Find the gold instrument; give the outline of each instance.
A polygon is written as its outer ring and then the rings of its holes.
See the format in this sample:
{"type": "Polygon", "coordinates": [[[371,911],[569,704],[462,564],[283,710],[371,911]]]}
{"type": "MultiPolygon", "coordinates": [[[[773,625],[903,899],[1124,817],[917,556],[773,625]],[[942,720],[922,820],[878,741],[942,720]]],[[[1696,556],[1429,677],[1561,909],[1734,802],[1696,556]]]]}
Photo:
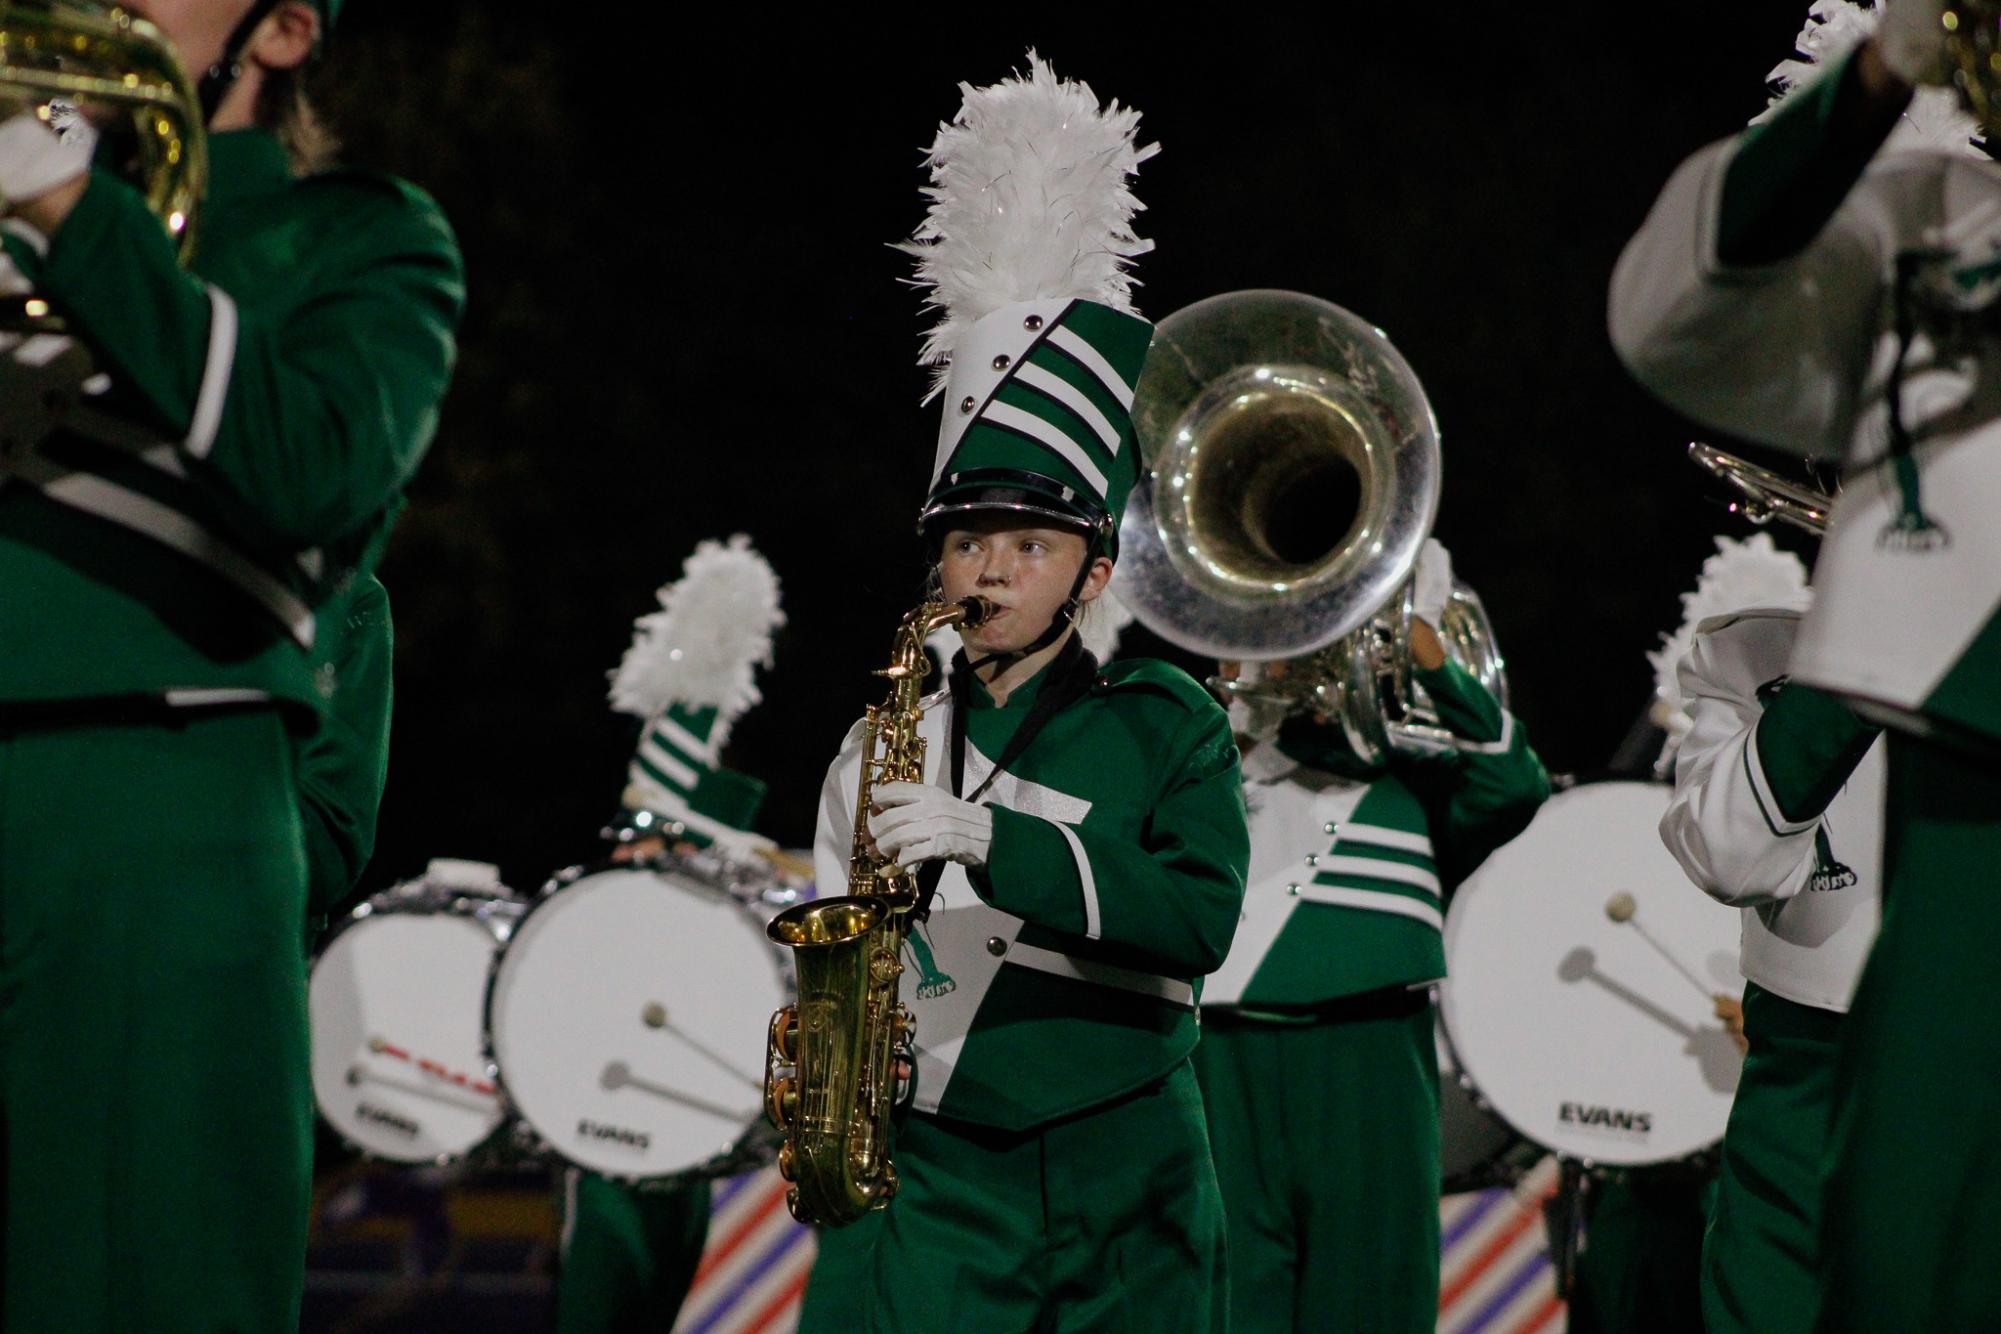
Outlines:
{"type": "Polygon", "coordinates": [[[777,1161],[790,1186],[788,1208],[800,1222],[839,1227],[887,1205],[897,1190],[897,1176],[890,1156],[897,1061],[907,1059],[916,1021],[899,1000],[901,953],[920,891],[913,870],[889,872],[867,834],[874,787],[885,782],[923,782],[926,742],[919,734],[923,683],[931,667],[924,641],[941,627],[979,625],[992,611],[992,603],[974,596],[951,604],[928,602],[905,616],[897,632],[890,665],[878,673],[892,682],[888,699],[866,712],[847,895],[800,904],[778,915],[767,928],[770,938],[794,950],[799,999],[774,1013],[768,1037],[765,1091],[766,1114],[784,1136],[777,1161]]]}
{"type": "Polygon", "coordinates": [[[1789,481],[1779,475],[1702,442],[1691,442],[1688,448],[1690,460],[1729,485],[1737,494],[1727,506],[1753,524],[1762,527],[1775,518],[1818,536],[1825,532],[1834,498],[1818,490],[1789,481]]]}
{"type": "MultiPolygon", "coordinates": [[[[1284,678],[1251,683],[1216,680],[1222,690],[1261,695],[1339,723],[1358,756],[1377,763],[1392,749],[1430,751],[1452,743],[1408,671],[1411,577],[1435,516],[1440,484],[1439,440],[1432,409],[1414,372],[1382,332],[1339,305],[1293,291],[1251,290],[1209,297],[1162,320],[1136,391],[1133,414],[1145,468],[1122,525],[1118,593],[1148,628],[1186,650],[1222,660],[1288,661],[1284,678]]],[[[1439,634],[1448,652],[1505,703],[1504,666],[1478,595],[1462,585],[1454,589],[1439,634]]]]}
{"type": "Polygon", "coordinates": [[[153,24],[114,5],[77,0],[0,0],[0,107],[14,112],[26,105],[47,122],[78,113],[117,111],[131,132],[134,171],[152,211],[161,218],[185,262],[195,243],[197,206],[206,188],[207,163],[204,120],[193,84],[169,41],[153,24]]]}

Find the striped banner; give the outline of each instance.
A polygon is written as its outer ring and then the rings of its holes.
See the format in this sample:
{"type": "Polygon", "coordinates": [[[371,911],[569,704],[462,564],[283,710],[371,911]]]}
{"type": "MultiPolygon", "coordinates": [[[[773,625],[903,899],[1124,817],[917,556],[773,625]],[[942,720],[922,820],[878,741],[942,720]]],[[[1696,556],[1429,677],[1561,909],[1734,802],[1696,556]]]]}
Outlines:
{"type": "Polygon", "coordinates": [[[1542,1213],[1543,1203],[1554,1193],[1559,1176],[1555,1158],[1546,1156],[1514,1189],[1494,1189],[1448,1196],[1441,1201],[1441,1285],[1437,1329],[1443,1334],[1551,1334],[1565,1328],[1563,1303],[1556,1296],[1542,1213]]]}
{"type": "MultiPolygon", "coordinates": [[[[1441,1202],[1442,1267],[1438,1325],[1439,1334],[1557,1334],[1564,1329],[1563,1305],[1556,1296],[1542,1221],[1542,1204],[1554,1191],[1558,1177],[1555,1160],[1545,1158],[1514,1190],[1496,1189],[1445,1197],[1441,1202]]],[[[785,1186],[774,1168],[716,1184],[708,1245],[675,1329],[678,1334],[788,1334],[796,1328],[800,1301],[816,1247],[810,1230],[794,1223],[784,1205],[785,1186]]]]}

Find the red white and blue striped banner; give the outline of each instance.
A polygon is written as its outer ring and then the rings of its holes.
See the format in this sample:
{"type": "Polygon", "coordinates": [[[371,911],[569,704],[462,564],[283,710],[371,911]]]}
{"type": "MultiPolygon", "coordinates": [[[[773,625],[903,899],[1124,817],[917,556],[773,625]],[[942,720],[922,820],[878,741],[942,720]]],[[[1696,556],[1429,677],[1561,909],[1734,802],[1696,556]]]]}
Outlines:
{"type": "MultiPolygon", "coordinates": [[[[1515,1187],[1448,1196],[1441,1201],[1442,1261],[1438,1329],[1442,1334],[1556,1334],[1564,1328],[1564,1307],[1556,1295],[1542,1220],[1542,1204],[1555,1190],[1557,1174],[1554,1158],[1544,1160],[1515,1187]]],[[[816,1249],[812,1232],[793,1221],[784,1204],[785,1186],[773,1168],[716,1184],[708,1245],[675,1331],[679,1334],[788,1334],[796,1328],[800,1300],[816,1249]]]]}
{"type": "Polygon", "coordinates": [[[676,1334],[788,1334],[796,1328],[801,1298],[816,1248],[811,1230],[794,1222],[785,1204],[786,1185],[773,1168],[715,1183],[712,1195],[712,1215],[707,1246],[675,1327],[676,1334]]]}
{"type": "Polygon", "coordinates": [[[1441,1287],[1437,1329],[1443,1334],[1551,1334],[1565,1328],[1564,1305],[1555,1293],[1553,1268],[1548,1252],[1542,1205],[1555,1191],[1559,1175],[1554,1157],[1544,1158],[1515,1188],[1487,1190],[1448,1196],[1441,1201],[1441,1287]]]}

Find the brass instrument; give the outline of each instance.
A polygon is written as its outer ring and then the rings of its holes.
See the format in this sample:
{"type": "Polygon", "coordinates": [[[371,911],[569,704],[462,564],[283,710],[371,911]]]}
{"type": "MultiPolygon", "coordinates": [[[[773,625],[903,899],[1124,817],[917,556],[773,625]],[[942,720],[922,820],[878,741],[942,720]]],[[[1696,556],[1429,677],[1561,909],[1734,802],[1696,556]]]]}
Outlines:
{"type": "Polygon", "coordinates": [[[908,1057],[916,1021],[898,999],[902,949],[920,892],[914,871],[890,873],[868,839],[873,789],[882,782],[923,782],[926,742],[919,734],[922,688],[931,663],[924,646],[928,636],[945,626],[977,626],[992,612],[992,603],[974,596],[951,604],[928,602],[905,616],[897,632],[890,665],[878,673],[892,682],[888,699],[865,714],[847,895],[800,904],[778,915],[767,928],[770,938],[794,950],[799,999],[774,1013],[768,1036],[765,1091],[766,1114],[785,1137],[778,1153],[779,1171],[791,1183],[787,1204],[798,1221],[826,1226],[843,1226],[890,1202],[899,1181],[890,1156],[897,1061],[908,1057]]]}
{"type": "Polygon", "coordinates": [[[1817,536],[1824,534],[1834,498],[1818,490],[1789,481],[1775,473],[1702,442],[1691,442],[1687,450],[1692,461],[1736,490],[1738,496],[1729,502],[1728,508],[1756,526],[1763,526],[1775,518],[1817,536]]]}
{"type": "Polygon", "coordinates": [[[162,220],[185,262],[195,243],[197,207],[206,189],[207,162],[204,119],[193,84],[169,41],[155,25],[115,5],[79,0],[0,0],[0,107],[18,111],[24,104],[47,122],[67,113],[116,110],[131,131],[135,172],[150,208],[162,220]]]}
{"type": "Polygon", "coordinates": [[[1946,33],[1944,49],[1948,71],[1962,104],[1971,112],[1985,134],[1992,134],[1997,114],[2001,114],[2001,0],[1947,0],[1940,18],[1946,33]]]}
{"type": "MultiPolygon", "coordinates": [[[[1411,577],[1436,513],[1440,482],[1439,432],[1417,376],[1382,332],[1336,304],[1291,291],[1251,290],[1209,297],[1161,321],[1132,409],[1145,468],[1122,523],[1118,594],[1150,629],[1182,648],[1214,658],[1289,662],[1285,677],[1252,683],[1216,680],[1219,689],[1270,698],[1339,723],[1357,755],[1376,763],[1391,749],[1429,751],[1452,744],[1408,670],[1411,577]]],[[[1452,595],[1439,635],[1447,650],[1506,705],[1504,666],[1478,595],[1461,584],[1452,595]]]]}

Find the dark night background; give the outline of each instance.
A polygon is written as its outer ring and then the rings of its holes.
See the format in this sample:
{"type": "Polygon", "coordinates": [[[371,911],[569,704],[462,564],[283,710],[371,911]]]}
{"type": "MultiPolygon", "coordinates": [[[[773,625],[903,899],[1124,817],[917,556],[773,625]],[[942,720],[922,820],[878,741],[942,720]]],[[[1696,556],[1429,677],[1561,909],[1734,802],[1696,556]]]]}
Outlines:
{"type": "MultiPolygon", "coordinates": [[[[974,37],[949,37],[922,16],[883,32],[828,10],[692,35],[659,8],[619,26],[571,24],[551,7],[352,0],[318,82],[352,160],[405,174],[439,196],[460,232],[472,291],[456,384],[383,574],[397,609],[396,716],[391,774],[370,891],[443,855],[495,860],[522,891],[562,864],[593,857],[637,729],[605,705],[605,680],[640,615],[700,538],[748,532],[782,577],[787,616],[761,706],[739,724],[727,761],[770,782],[762,828],[793,846],[809,840],[814,794],[844,727],[870,698],[895,618],[915,600],[920,569],[911,520],[928,477],[937,411],[919,409],[918,301],[892,243],[921,218],[919,148],[958,106],[957,80],[995,81],[1033,44],[1062,73],[1143,110],[1142,138],[1164,146],[1141,174],[1141,311],[1155,319],[1213,293],[1259,285],[1300,289],[1343,304],[1384,327],[1423,379],[1445,433],[1444,500],[1436,531],[1488,603],[1508,658],[1516,708],[1553,771],[1601,768],[1652,689],[1644,652],[1671,626],[1715,532],[1742,532],[1681,453],[1690,431],[1625,377],[1604,335],[1604,295],[1612,263],[1676,161],[1761,108],[1763,76],[1789,49],[1806,7],[1796,0],[1654,12],[1644,38],[1604,21],[1627,7],[1408,6],[1409,17],[1356,22],[1341,5],[1304,17],[1262,7],[1173,21],[1165,9],[1117,23],[999,13],[974,37]]],[[[1155,648],[1135,629],[1126,651],[1155,648]]]]}

